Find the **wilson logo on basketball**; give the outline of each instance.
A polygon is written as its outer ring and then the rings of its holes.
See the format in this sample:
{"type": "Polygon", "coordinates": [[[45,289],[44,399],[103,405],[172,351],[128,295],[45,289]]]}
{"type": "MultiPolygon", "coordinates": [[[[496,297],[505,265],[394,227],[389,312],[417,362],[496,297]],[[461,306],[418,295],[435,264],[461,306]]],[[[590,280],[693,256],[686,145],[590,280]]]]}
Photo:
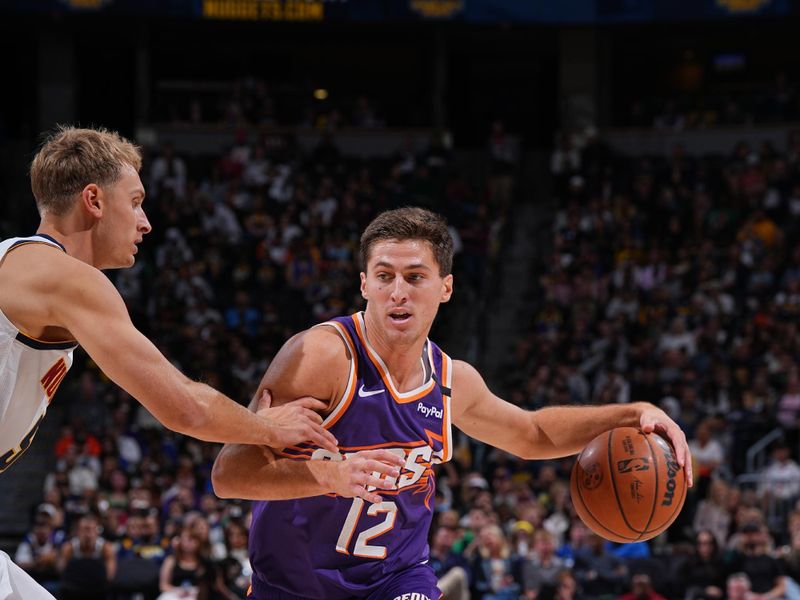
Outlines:
{"type": "Polygon", "coordinates": [[[598,463],[594,463],[586,469],[583,474],[583,487],[589,491],[598,487],[602,481],[603,477],[602,471],[598,463]]]}
{"type": "Polygon", "coordinates": [[[676,486],[676,482],[675,478],[680,467],[675,460],[674,455],[671,450],[666,444],[662,445],[660,444],[664,453],[668,478],[665,487],[665,493],[661,505],[664,506],[671,506],[673,501],[674,494],[676,486]]]}
{"type": "Polygon", "coordinates": [[[633,472],[648,471],[650,467],[649,464],[649,459],[645,457],[637,457],[639,458],[625,459],[617,462],[617,468],[619,473],[626,473],[633,472]]]}

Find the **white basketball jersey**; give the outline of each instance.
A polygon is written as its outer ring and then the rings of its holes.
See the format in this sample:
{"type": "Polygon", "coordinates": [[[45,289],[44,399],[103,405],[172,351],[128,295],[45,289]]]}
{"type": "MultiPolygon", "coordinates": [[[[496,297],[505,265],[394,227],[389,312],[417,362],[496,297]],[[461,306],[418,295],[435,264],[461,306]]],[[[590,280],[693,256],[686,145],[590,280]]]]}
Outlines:
{"type": "MultiPolygon", "coordinates": [[[[72,364],[74,349],[78,346],[76,341],[51,342],[34,339],[19,331],[0,310],[0,473],[6,469],[29,447],[57,389],[72,364]]],[[[26,244],[37,243],[51,245],[65,251],[63,246],[48,236],[38,234],[27,238],[11,238],[0,242],[0,269],[8,252],[26,244]]]]}

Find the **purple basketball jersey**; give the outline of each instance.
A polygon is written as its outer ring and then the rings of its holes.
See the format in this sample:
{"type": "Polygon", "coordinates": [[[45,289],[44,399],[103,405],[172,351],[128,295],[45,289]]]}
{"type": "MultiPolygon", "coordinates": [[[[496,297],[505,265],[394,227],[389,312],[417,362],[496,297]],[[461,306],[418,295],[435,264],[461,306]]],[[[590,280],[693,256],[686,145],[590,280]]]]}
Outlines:
{"type": "Polygon", "coordinates": [[[341,454],[334,456],[317,446],[303,445],[284,449],[283,456],[299,460],[343,460],[347,454],[363,450],[381,448],[388,449],[407,459],[397,482],[397,490],[381,490],[382,504],[365,503],[362,499],[344,498],[333,494],[296,500],[255,502],[249,544],[253,575],[253,591],[256,598],[266,597],[269,589],[277,589],[306,598],[334,600],[368,596],[392,575],[428,560],[427,536],[433,514],[435,485],[431,465],[449,460],[452,452],[450,421],[451,360],[431,341],[426,342],[421,362],[426,374],[425,383],[415,390],[403,393],[397,391],[382,360],[366,341],[363,312],[347,317],[340,317],[321,325],[334,327],[350,350],[351,360],[349,382],[344,396],[324,424],[337,437],[341,454]]]}

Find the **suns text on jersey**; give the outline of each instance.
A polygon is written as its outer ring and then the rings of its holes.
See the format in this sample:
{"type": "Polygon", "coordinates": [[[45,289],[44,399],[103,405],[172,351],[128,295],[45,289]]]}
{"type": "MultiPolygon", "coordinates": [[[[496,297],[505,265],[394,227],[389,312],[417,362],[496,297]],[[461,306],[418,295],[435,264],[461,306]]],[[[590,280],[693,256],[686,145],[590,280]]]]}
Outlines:
{"type": "MultiPolygon", "coordinates": [[[[397,480],[388,476],[383,478],[391,484],[396,484],[396,490],[381,490],[382,494],[391,494],[411,488],[419,487],[427,489],[429,482],[429,478],[432,474],[431,466],[437,459],[441,460],[441,451],[437,452],[428,444],[409,447],[392,447],[384,449],[398,456],[405,459],[405,464],[397,480]]],[[[355,454],[355,451],[334,454],[322,448],[318,448],[312,453],[311,460],[346,460],[348,456],[355,454]]],[[[377,488],[369,486],[367,491],[373,491],[377,488]]],[[[375,477],[382,477],[376,471],[375,477]]]]}

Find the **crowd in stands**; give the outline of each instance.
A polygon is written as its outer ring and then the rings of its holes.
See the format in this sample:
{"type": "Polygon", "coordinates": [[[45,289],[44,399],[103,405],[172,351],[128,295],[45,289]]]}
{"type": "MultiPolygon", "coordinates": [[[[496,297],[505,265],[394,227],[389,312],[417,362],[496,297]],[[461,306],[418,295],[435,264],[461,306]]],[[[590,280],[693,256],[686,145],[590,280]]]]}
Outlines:
{"type": "Polygon", "coordinates": [[[784,71],[775,74],[771,85],[758,86],[759,91],[722,91],[715,93],[709,90],[699,90],[695,92],[638,98],[631,102],[626,115],[620,115],[620,125],[634,127],[678,131],[761,124],[795,122],[800,116],[800,97],[795,86],[784,71]]]}
{"type": "MultiPolygon", "coordinates": [[[[559,146],[550,159],[558,208],[552,226],[552,250],[540,264],[530,298],[536,306],[528,334],[520,337],[505,372],[514,401],[533,409],[553,404],[586,404],[645,400],[661,406],[684,428],[694,454],[696,483],[676,524],[633,558],[634,546],[603,545],[582,533],[571,571],[584,595],[633,593],[635,597],[653,597],[635,589],[645,574],[656,591],[666,597],[717,598],[725,597],[796,598],[800,467],[797,463],[800,413],[798,313],[800,306],[800,240],[797,218],[800,207],[800,145],[796,134],[790,133],[786,151],[739,142],[729,155],[693,157],[678,145],[668,157],[616,156],[591,128],[576,146],[559,146]],[[765,450],[769,459],[762,470],[747,450],[772,431],[780,434],[765,450]],[[588,579],[583,566],[587,556],[602,557],[588,579]],[[620,563],[613,555],[630,554],[620,563]]],[[[549,531],[564,548],[574,547],[574,528],[583,529],[567,508],[559,519],[553,482],[544,496],[554,505],[532,529],[549,531]]],[[[514,465],[511,477],[529,478],[525,493],[543,476],[514,465]]],[[[566,466],[555,463],[556,481],[565,486],[566,466]]],[[[513,581],[526,591],[523,579],[513,581]]]]}
{"type": "Polygon", "coordinates": [[[179,90],[159,90],[155,98],[153,119],[167,123],[192,125],[213,124],[231,127],[260,126],[279,126],[331,131],[347,128],[368,129],[381,129],[387,126],[386,120],[375,99],[365,94],[349,94],[341,90],[315,89],[276,89],[260,77],[249,76],[235,79],[230,85],[198,83],[179,90]]]}
{"type": "MultiPolygon", "coordinates": [[[[662,407],[684,428],[694,453],[695,484],[676,523],[653,541],[621,545],[603,541],[576,518],[568,496],[571,459],[525,462],[459,437],[454,459],[439,469],[430,559],[448,599],[755,599],[800,597],[800,468],[797,464],[800,416],[800,228],[800,137],[791,135],[787,152],[740,143],[726,156],[693,157],[677,146],[669,157],[616,156],[592,129],[574,146],[557,148],[550,159],[556,209],[547,238],[552,250],[538,259],[528,300],[533,311],[502,369],[501,394],[529,410],[555,404],[649,401],[662,407]],[[753,474],[748,448],[780,426],[765,467],[753,474]]],[[[453,172],[441,150],[366,164],[341,157],[330,140],[305,158],[288,141],[239,143],[209,163],[193,164],[166,147],[147,161],[148,209],[155,229],[136,266],[114,276],[136,321],[181,369],[245,401],[281,342],[306,325],[358,308],[356,252],[357,233],[377,210],[407,203],[428,205],[447,214],[459,239],[458,267],[468,286],[478,286],[494,247],[484,215],[496,220],[509,205],[495,196],[510,185],[501,125],[492,134],[493,177],[480,191],[453,172]]],[[[16,560],[66,599],[77,589],[104,590],[85,581],[112,581],[118,598],[244,598],[249,572],[246,552],[249,503],[217,500],[208,485],[216,447],[167,433],[136,403],[85,363],[72,378],[69,407],[56,451],[57,467],[46,479],[43,498],[35,505],[34,528],[19,547],[16,560]]]]}

